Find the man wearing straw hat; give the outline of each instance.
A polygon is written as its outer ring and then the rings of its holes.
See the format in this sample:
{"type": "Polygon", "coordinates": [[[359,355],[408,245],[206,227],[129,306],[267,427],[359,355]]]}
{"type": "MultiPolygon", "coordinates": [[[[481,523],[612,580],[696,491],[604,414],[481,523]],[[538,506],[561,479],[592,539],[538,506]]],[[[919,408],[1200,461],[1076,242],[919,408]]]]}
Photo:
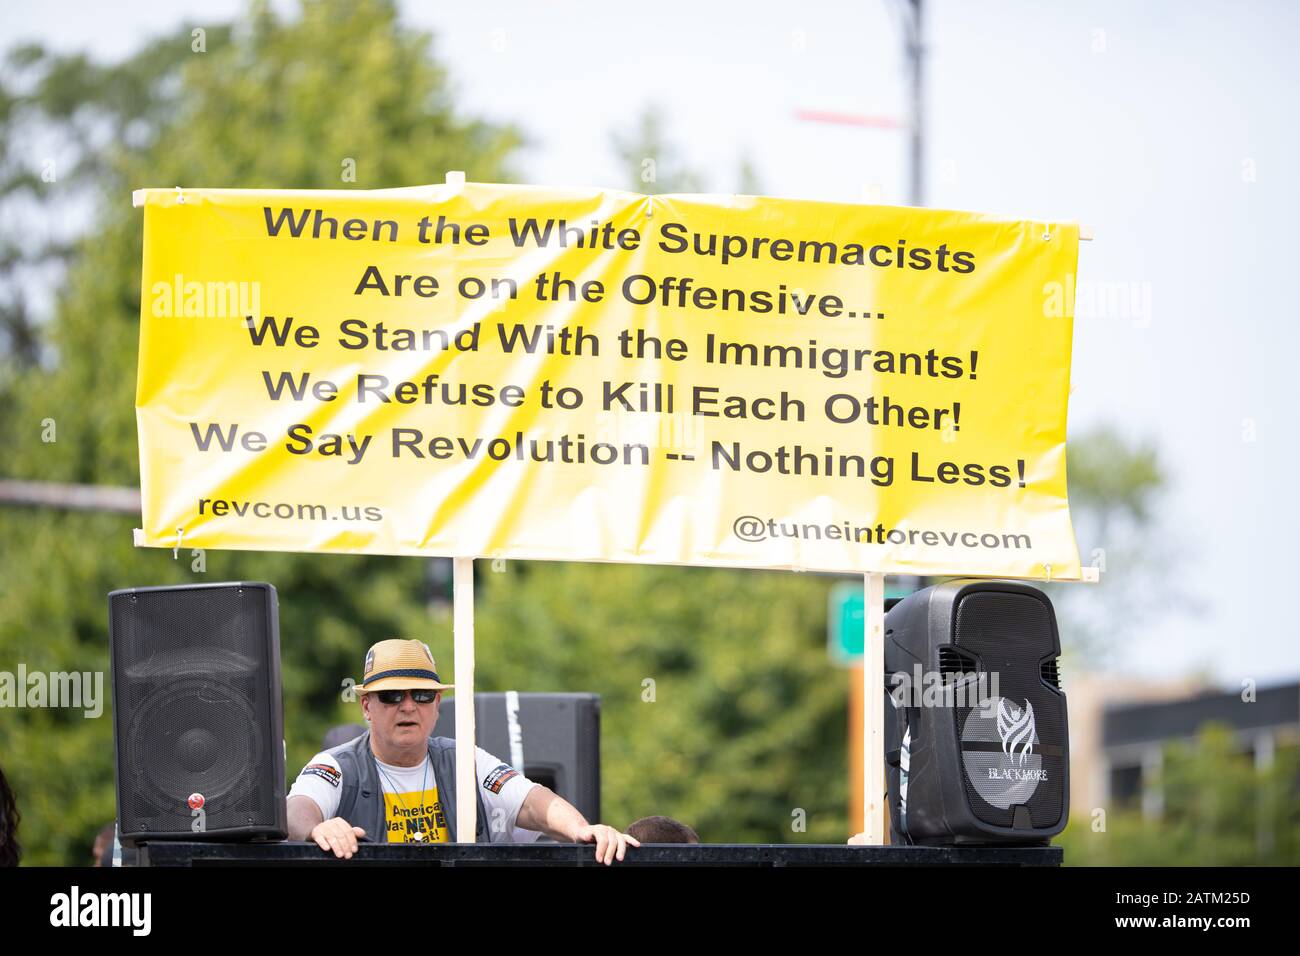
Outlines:
{"type": "MultiPolygon", "coordinates": [[[[455,686],[441,683],[429,647],[420,641],[392,639],[373,644],[366,655],[363,681],[357,688],[369,730],[352,741],[314,755],[292,786],[287,803],[290,840],[310,840],[341,858],[351,858],[360,837],[387,843],[426,843],[456,841],[455,740],[432,736],[443,691],[455,686]]],[[[560,842],[594,842],[596,859],[607,864],[623,859],[627,845],[640,846],[637,840],[606,825],[588,823],[576,807],[482,749],[476,747],[477,842],[525,842],[544,834],[560,842]]]]}

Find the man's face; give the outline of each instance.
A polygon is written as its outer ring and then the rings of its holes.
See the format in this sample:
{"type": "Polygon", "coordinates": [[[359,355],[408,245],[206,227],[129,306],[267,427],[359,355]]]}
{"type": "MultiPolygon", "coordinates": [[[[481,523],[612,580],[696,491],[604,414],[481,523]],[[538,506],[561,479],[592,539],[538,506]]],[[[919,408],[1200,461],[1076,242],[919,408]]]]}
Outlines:
{"type": "Polygon", "coordinates": [[[370,722],[372,734],[382,743],[395,748],[408,748],[422,745],[431,734],[438,718],[438,710],[442,695],[439,690],[431,703],[417,704],[409,690],[404,692],[401,704],[385,704],[375,691],[362,696],[362,711],[370,722]]]}

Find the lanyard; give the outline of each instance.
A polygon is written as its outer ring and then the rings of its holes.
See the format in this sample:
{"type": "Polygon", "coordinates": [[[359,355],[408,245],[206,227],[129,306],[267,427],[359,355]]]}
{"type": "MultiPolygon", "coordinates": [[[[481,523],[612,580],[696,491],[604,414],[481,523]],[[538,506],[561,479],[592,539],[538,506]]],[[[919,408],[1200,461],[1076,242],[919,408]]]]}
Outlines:
{"type": "MultiPolygon", "coordinates": [[[[398,787],[376,759],[376,769],[392,789],[393,794],[404,811],[413,819],[413,815],[403,800],[398,787]]],[[[425,803],[426,786],[428,772],[431,761],[426,753],[423,768],[420,798],[420,805],[423,810],[425,803]]],[[[412,842],[422,842],[426,839],[424,832],[417,829],[412,835],[412,842]]]]}

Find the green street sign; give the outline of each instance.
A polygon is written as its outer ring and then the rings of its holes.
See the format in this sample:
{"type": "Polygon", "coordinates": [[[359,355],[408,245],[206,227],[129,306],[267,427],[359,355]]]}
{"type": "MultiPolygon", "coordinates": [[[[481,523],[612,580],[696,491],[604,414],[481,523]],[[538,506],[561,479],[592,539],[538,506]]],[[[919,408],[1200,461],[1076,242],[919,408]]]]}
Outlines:
{"type": "MultiPolygon", "coordinates": [[[[840,666],[852,666],[861,662],[864,654],[865,635],[864,589],[860,581],[856,583],[838,583],[830,590],[828,610],[828,651],[833,662],[840,666]]],[[[886,577],[885,599],[905,597],[921,587],[924,581],[916,576],[886,577]]]]}

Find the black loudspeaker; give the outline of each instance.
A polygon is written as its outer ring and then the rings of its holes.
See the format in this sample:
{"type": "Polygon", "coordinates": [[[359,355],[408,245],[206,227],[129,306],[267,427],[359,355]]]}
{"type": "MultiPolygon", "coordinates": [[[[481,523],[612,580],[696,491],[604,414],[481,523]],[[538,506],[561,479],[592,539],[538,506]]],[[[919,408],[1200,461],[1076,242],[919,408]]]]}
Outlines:
{"type": "Polygon", "coordinates": [[[234,583],[116,590],[109,594],[110,632],[119,831],[123,845],[158,839],[286,839],[285,762],[276,591],[269,583],[234,583]]]}
{"type": "MultiPolygon", "coordinates": [[[[523,766],[517,768],[530,780],[545,785],[573,805],[593,824],[600,821],[600,697],[594,694],[524,693],[475,693],[476,745],[500,758],[504,763],[513,764],[511,743],[512,727],[522,752],[523,766]]],[[[434,736],[455,737],[455,698],[445,697],[441,704],[434,736]]]]}
{"type": "Polygon", "coordinates": [[[885,616],[886,728],[886,767],[892,843],[917,845],[1046,844],[1065,828],[1068,815],[1068,740],[1066,699],[1059,680],[1060,643],[1053,607],[1044,593],[1027,585],[996,581],[956,580],[925,588],[898,602],[885,616]]]}

